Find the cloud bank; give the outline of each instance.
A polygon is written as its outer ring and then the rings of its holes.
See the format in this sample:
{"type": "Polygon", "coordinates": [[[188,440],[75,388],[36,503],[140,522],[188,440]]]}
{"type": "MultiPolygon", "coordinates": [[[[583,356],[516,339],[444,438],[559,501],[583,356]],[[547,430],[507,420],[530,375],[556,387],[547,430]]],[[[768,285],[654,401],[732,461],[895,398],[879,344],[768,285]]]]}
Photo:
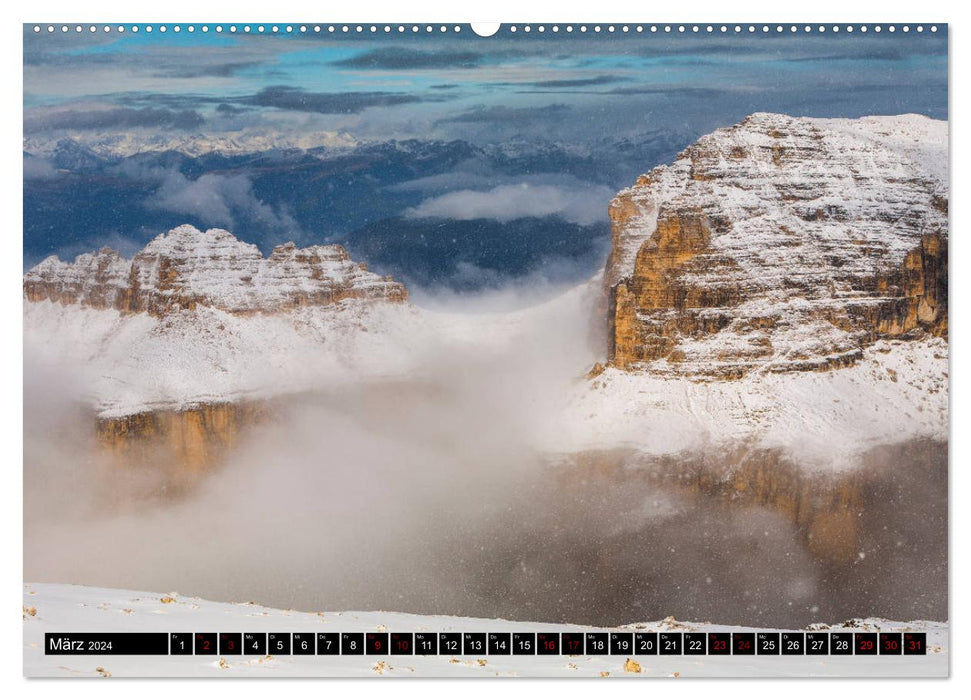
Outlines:
{"type": "Polygon", "coordinates": [[[470,68],[479,65],[484,58],[481,54],[469,51],[458,50],[438,51],[425,51],[396,47],[387,47],[365,52],[346,59],[335,61],[331,65],[348,68],[367,69],[396,70],[440,68],[470,68]]]}
{"type": "Polygon", "coordinates": [[[224,227],[230,230],[255,226],[276,231],[285,237],[297,238],[302,229],[283,203],[267,203],[256,194],[251,176],[243,173],[227,174],[210,172],[192,179],[175,167],[148,166],[134,159],[129,159],[112,168],[111,173],[154,188],[153,192],[140,202],[146,209],[170,212],[197,219],[203,225],[224,227]]]}
{"type": "Polygon", "coordinates": [[[386,92],[337,92],[333,93],[311,92],[291,86],[280,85],[267,87],[252,96],[240,98],[239,103],[263,107],[269,107],[284,110],[324,114],[355,114],[371,107],[385,107],[423,101],[418,95],[386,92]]]}
{"type": "Polygon", "coordinates": [[[79,131],[89,130],[147,128],[186,130],[198,128],[206,121],[197,111],[189,109],[175,110],[147,107],[139,109],[126,107],[88,110],[76,109],[59,110],[25,115],[24,129],[26,133],[32,133],[64,129],[79,131]]]}
{"type": "Polygon", "coordinates": [[[205,174],[194,180],[190,180],[180,172],[174,170],[168,172],[160,188],[145,204],[149,207],[195,216],[206,223],[233,228],[239,220],[261,223],[269,227],[292,231],[299,231],[299,225],[288,213],[277,211],[270,205],[257,198],[253,191],[253,184],[247,175],[226,176],[212,173],[205,174]]]}
{"type": "Polygon", "coordinates": [[[605,203],[611,199],[613,192],[605,186],[587,186],[567,187],[521,183],[513,185],[501,185],[487,191],[461,190],[428,199],[417,206],[406,210],[405,216],[409,218],[433,218],[462,220],[491,219],[504,223],[518,218],[556,216],[573,223],[587,225],[603,221],[606,216],[605,203]]]}

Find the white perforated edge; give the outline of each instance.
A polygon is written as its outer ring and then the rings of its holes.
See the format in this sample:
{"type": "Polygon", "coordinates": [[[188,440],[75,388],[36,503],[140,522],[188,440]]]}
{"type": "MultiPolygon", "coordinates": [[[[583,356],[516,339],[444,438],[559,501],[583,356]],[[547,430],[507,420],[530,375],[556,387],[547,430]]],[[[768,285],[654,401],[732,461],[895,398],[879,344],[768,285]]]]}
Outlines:
{"type": "MultiPolygon", "coordinates": [[[[555,33],[605,35],[619,35],[635,33],[696,34],[758,33],[801,34],[889,32],[918,33],[939,31],[936,24],[892,25],[880,24],[818,25],[800,24],[718,25],[624,24],[513,24],[501,26],[497,35],[508,34],[555,33]]],[[[32,26],[34,34],[113,32],[117,33],[190,32],[240,33],[278,35],[283,34],[327,34],[340,35],[410,33],[451,34],[467,31],[474,33],[467,25],[397,24],[348,24],[332,25],[310,24],[135,24],[129,25],[37,24],[32,26]]]]}

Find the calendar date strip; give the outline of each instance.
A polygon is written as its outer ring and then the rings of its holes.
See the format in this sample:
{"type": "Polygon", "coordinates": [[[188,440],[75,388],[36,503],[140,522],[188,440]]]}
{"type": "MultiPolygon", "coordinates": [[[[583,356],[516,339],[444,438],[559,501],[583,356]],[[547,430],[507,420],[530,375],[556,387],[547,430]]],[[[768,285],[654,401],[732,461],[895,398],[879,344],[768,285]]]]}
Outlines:
{"type": "Polygon", "coordinates": [[[256,656],[277,655],[354,656],[412,655],[489,656],[505,655],[526,656],[563,655],[568,656],[645,655],[772,656],[813,655],[896,656],[926,655],[926,633],[912,632],[605,632],[581,632],[315,632],[135,633],[45,633],[45,654],[49,655],[256,656]]]}

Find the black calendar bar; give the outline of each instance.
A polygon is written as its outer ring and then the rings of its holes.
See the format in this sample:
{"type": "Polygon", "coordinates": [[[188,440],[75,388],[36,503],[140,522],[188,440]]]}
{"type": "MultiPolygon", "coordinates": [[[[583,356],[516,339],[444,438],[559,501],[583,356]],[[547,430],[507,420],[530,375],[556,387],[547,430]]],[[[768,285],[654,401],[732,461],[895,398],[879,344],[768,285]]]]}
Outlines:
{"type": "Polygon", "coordinates": [[[45,654],[50,655],[169,655],[169,635],[165,633],[45,633],[45,654]]]}
{"type": "Polygon", "coordinates": [[[598,656],[691,655],[724,656],[777,655],[799,656],[816,655],[894,656],[927,655],[926,633],[906,632],[658,632],[587,631],[583,632],[514,632],[510,633],[452,632],[285,633],[195,632],[169,633],[45,633],[45,654],[50,655],[370,655],[535,655],[598,656]]]}

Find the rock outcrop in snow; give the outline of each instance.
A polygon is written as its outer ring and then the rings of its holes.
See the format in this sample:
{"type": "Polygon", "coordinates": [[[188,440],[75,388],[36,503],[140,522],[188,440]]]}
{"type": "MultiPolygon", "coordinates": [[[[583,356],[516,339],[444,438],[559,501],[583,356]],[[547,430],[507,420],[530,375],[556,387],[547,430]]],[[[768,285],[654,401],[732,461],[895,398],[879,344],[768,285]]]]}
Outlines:
{"type": "Polygon", "coordinates": [[[914,115],[847,120],[798,118],[760,113],[701,138],[671,164],[657,167],[611,201],[612,251],[604,274],[608,304],[608,360],[619,369],[645,369],[662,374],[734,378],[757,368],[777,372],[826,369],[852,364],[863,356],[862,349],[879,339],[933,335],[947,337],[947,124],[914,115]]]}
{"type": "Polygon", "coordinates": [[[185,224],[155,238],[130,261],[109,248],[78,256],[73,263],[66,263],[52,255],[30,270],[24,277],[24,294],[28,301],[48,300],[97,308],[111,308],[126,313],[146,312],[160,317],[173,310],[206,306],[237,314],[278,311],[309,306],[322,306],[349,299],[369,299],[401,302],[408,296],[403,284],[368,271],[363,264],[353,262],[341,245],[318,245],[298,249],[292,242],[276,247],[266,259],[255,245],[241,242],[226,230],[212,229],[204,232],[185,224]]]}

